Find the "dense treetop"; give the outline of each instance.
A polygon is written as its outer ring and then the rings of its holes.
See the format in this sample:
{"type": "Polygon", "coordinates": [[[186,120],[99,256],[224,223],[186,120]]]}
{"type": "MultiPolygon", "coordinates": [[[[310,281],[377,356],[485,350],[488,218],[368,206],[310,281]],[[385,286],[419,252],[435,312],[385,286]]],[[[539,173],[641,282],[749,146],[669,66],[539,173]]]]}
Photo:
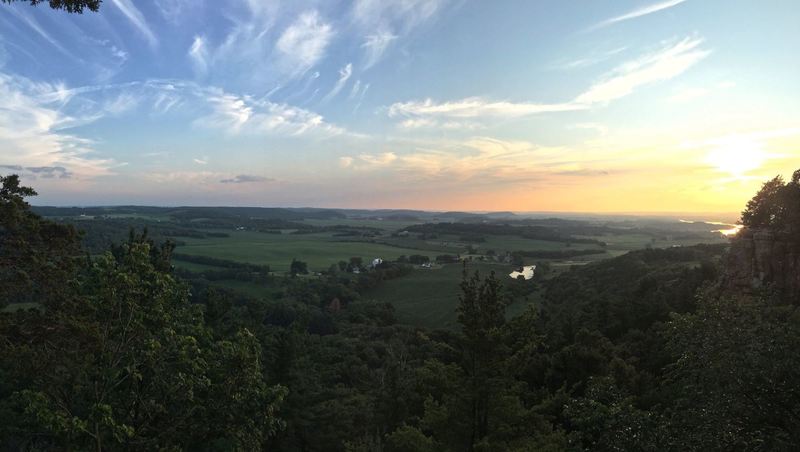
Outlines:
{"type": "Polygon", "coordinates": [[[24,2],[28,2],[32,5],[35,6],[41,3],[48,3],[51,8],[56,9],[64,10],[70,13],[83,13],[85,9],[94,12],[98,12],[102,0],[0,0],[0,2],[9,4],[20,1],[24,2]]]}
{"type": "Polygon", "coordinates": [[[779,231],[793,232],[800,231],[800,169],[793,173],[792,180],[787,183],[779,176],[765,183],[759,191],[747,204],[746,209],[742,212],[741,223],[748,227],[761,228],[768,228],[779,231]]]}

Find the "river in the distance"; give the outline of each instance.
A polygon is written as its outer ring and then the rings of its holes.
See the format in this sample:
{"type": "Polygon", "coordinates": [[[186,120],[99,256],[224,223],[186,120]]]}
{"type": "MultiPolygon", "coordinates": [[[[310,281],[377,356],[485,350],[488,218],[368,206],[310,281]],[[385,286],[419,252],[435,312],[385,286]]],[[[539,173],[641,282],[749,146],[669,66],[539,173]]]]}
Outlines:
{"type": "Polygon", "coordinates": [[[717,232],[723,235],[728,237],[736,235],[742,228],[742,225],[732,224],[715,221],[699,221],[679,220],[680,222],[685,223],[703,223],[716,226],[724,226],[723,228],[711,230],[711,232],[717,232]]]}

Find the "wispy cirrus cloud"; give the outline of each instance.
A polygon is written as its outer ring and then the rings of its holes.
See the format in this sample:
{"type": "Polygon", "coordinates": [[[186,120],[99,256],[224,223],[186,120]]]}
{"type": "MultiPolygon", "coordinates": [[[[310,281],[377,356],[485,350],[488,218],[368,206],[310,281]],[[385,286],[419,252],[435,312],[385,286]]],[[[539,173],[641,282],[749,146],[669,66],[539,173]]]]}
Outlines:
{"type": "Polygon", "coordinates": [[[609,174],[615,171],[591,162],[582,163],[572,159],[566,149],[539,146],[527,141],[513,141],[480,136],[454,143],[430,143],[407,152],[364,153],[356,155],[339,157],[340,167],[361,172],[379,172],[387,177],[395,177],[406,182],[425,182],[437,187],[469,181],[485,184],[516,184],[556,177],[596,175],[600,176],[609,174]]]}
{"type": "Polygon", "coordinates": [[[604,79],[594,84],[585,92],[576,98],[575,102],[588,104],[608,102],[628,95],[641,86],[673,78],[681,74],[709,55],[711,51],[700,47],[703,42],[702,38],[686,38],[674,44],[665,46],[657,51],[648,54],[620,66],[604,79]]]}
{"type": "Polygon", "coordinates": [[[671,8],[685,2],[687,0],[667,0],[661,2],[652,4],[639,8],[618,16],[613,17],[598,23],[586,30],[591,31],[606,27],[617,23],[641,17],[671,8]]]}
{"type": "Polygon", "coordinates": [[[627,50],[628,46],[623,46],[619,47],[616,47],[609,50],[594,52],[591,56],[573,59],[571,60],[562,60],[557,62],[552,65],[552,69],[563,70],[570,70],[583,68],[595,65],[604,61],[627,50]]]}
{"type": "Polygon", "coordinates": [[[208,72],[209,58],[209,54],[206,41],[203,36],[195,36],[192,44],[188,52],[188,54],[192,62],[195,73],[201,76],[205,76],[208,72]]]}
{"type": "Polygon", "coordinates": [[[387,30],[378,30],[373,34],[366,36],[361,48],[365,49],[365,57],[364,68],[367,69],[375,65],[380,59],[391,43],[399,37],[387,30]]]}
{"type": "Polygon", "coordinates": [[[181,18],[185,17],[187,9],[192,8],[196,8],[203,2],[199,2],[190,0],[158,0],[155,4],[162,16],[167,20],[173,23],[177,23],[180,22],[181,18]]]}
{"type": "Polygon", "coordinates": [[[310,132],[316,132],[328,135],[336,135],[344,133],[344,129],[326,122],[322,116],[314,112],[286,104],[273,103],[267,100],[257,100],[250,97],[231,94],[218,89],[208,90],[208,100],[212,107],[212,111],[208,114],[197,119],[194,123],[199,126],[220,129],[232,134],[245,133],[277,133],[291,135],[300,135],[310,132]]]}
{"type": "MultiPolygon", "coordinates": [[[[4,99],[0,111],[0,164],[24,169],[23,173],[31,177],[54,179],[90,180],[102,176],[115,174],[115,170],[124,164],[102,156],[96,149],[104,144],[77,132],[71,133],[78,126],[100,122],[111,125],[113,121],[120,121],[134,111],[156,115],[196,115],[190,122],[193,126],[223,131],[227,135],[249,134],[256,135],[329,137],[346,133],[344,129],[327,122],[321,115],[299,107],[230,93],[220,89],[182,80],[157,80],[77,87],[39,82],[0,72],[0,98],[4,99]]],[[[212,162],[208,156],[189,158],[196,165],[211,166],[212,162]]],[[[231,174],[224,174],[218,179],[231,178],[231,174]]],[[[144,120],[148,118],[147,114],[139,116],[144,120]]]]}
{"type": "Polygon", "coordinates": [[[207,76],[212,79],[220,79],[257,86],[262,86],[274,78],[275,68],[274,48],[275,40],[272,34],[278,15],[279,5],[275,2],[270,2],[251,0],[237,2],[228,10],[230,25],[219,39],[214,39],[214,35],[205,32],[197,34],[186,53],[198,76],[207,76]]]}
{"type": "Polygon", "coordinates": [[[326,102],[335,97],[344,87],[347,82],[350,78],[352,74],[352,64],[348,63],[347,65],[340,69],[339,74],[339,78],[336,83],[332,89],[322,100],[322,102],[326,102]]]}
{"type": "Polygon", "coordinates": [[[353,3],[352,14],[353,20],[358,24],[364,27],[387,26],[392,26],[402,33],[406,33],[421,24],[433,18],[437,13],[441,11],[448,0],[406,0],[398,2],[379,0],[357,0],[353,3]]]}
{"type": "Polygon", "coordinates": [[[425,23],[433,20],[450,0],[406,0],[398,2],[394,1],[372,0],[356,0],[353,4],[351,15],[353,21],[363,33],[364,65],[365,69],[372,67],[380,60],[395,40],[410,33],[416,28],[425,23]]]}
{"type": "Polygon", "coordinates": [[[114,167],[118,165],[112,159],[97,157],[91,140],[67,132],[74,126],[93,122],[105,114],[102,107],[85,105],[95,111],[89,111],[85,108],[75,108],[82,116],[67,113],[72,94],[62,85],[37,82],[21,77],[0,73],[0,96],[3,100],[3,105],[0,109],[0,163],[24,168],[30,174],[45,177],[52,177],[85,179],[111,174],[114,167]]]}
{"type": "Polygon", "coordinates": [[[12,6],[3,9],[24,23],[46,41],[60,52],[65,55],[73,59],[78,59],[74,54],[69,51],[57,40],[50,35],[41,25],[37,20],[26,13],[19,10],[12,5],[12,6]]]}
{"type": "Polygon", "coordinates": [[[151,29],[140,10],[129,0],[111,0],[114,5],[122,12],[135,28],[139,31],[152,47],[158,46],[158,40],[155,34],[151,29]]]}
{"type": "Polygon", "coordinates": [[[229,184],[239,184],[250,183],[267,182],[271,182],[275,179],[262,176],[242,174],[240,174],[233,177],[220,180],[220,183],[229,184]]]}
{"type": "Polygon", "coordinates": [[[350,93],[348,96],[348,100],[357,100],[359,101],[363,99],[370,86],[370,83],[362,83],[360,79],[354,83],[350,93]]]}
{"type": "Polygon", "coordinates": [[[573,99],[565,102],[548,104],[529,102],[496,101],[477,97],[471,97],[455,101],[437,102],[430,99],[393,103],[387,110],[388,116],[404,118],[400,125],[406,128],[441,127],[443,119],[457,120],[472,119],[511,119],[540,114],[584,110],[630,95],[637,89],[645,85],[674,78],[687,70],[709,55],[711,50],[702,48],[703,39],[698,38],[687,38],[622,64],[573,99]]]}
{"type": "MultiPolygon", "coordinates": [[[[154,79],[141,82],[70,88],[60,85],[47,85],[43,95],[51,102],[65,102],[71,99],[79,99],[92,106],[105,106],[91,115],[92,121],[111,113],[121,114],[137,107],[159,115],[171,113],[195,114],[192,124],[198,127],[221,130],[233,136],[240,133],[255,134],[300,135],[313,132],[326,136],[346,133],[344,129],[328,122],[320,114],[291,104],[272,102],[266,99],[228,92],[220,88],[183,80],[154,79]]],[[[69,118],[73,125],[82,118],[69,118]]]]}
{"type": "Polygon", "coordinates": [[[414,101],[392,104],[388,110],[389,117],[402,116],[423,116],[461,118],[494,117],[512,118],[544,113],[579,110],[587,107],[575,103],[554,104],[546,104],[500,101],[491,101],[477,97],[472,97],[456,101],[440,103],[436,103],[431,98],[420,101],[414,101]]]}
{"type": "Polygon", "coordinates": [[[303,13],[290,25],[284,31],[278,39],[275,46],[276,50],[281,54],[281,63],[286,71],[296,75],[303,74],[314,66],[325,56],[325,52],[334,34],[333,27],[322,19],[318,11],[312,10],[303,13]]]}

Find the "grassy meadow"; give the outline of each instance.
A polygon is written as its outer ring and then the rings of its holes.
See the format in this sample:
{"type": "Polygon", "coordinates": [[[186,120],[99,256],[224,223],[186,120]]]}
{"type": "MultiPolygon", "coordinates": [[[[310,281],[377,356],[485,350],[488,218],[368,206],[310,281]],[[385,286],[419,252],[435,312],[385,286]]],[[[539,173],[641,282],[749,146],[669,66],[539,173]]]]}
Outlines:
{"type": "Polygon", "coordinates": [[[297,234],[274,234],[245,231],[230,231],[230,237],[195,239],[190,238],[182,239],[185,243],[177,248],[180,253],[205,256],[269,266],[276,272],[288,271],[292,259],[307,261],[310,271],[323,271],[342,260],[347,260],[351,257],[362,257],[365,262],[374,258],[393,260],[402,255],[425,254],[433,258],[437,253],[425,252],[411,248],[359,241],[344,240],[329,233],[297,234]]]}
{"type": "MultiPolygon", "coordinates": [[[[601,218],[563,223],[555,220],[472,218],[466,224],[453,214],[420,212],[402,219],[372,211],[342,212],[332,214],[275,209],[181,208],[128,208],[91,210],[49,208],[46,213],[59,219],[71,219],[78,228],[88,230],[90,236],[107,238],[93,242],[101,249],[109,241],[117,243],[126,237],[129,227],[148,228],[157,241],[169,238],[178,242],[176,253],[260,265],[268,265],[274,277],[286,276],[293,259],[306,262],[311,273],[324,272],[334,265],[358,256],[366,266],[376,257],[391,262],[402,256],[423,255],[434,261],[440,254],[473,258],[469,268],[485,273],[494,270],[506,283],[512,281],[507,276],[514,268],[507,256],[516,252],[543,252],[552,257],[523,257],[524,264],[547,264],[550,268],[545,278],[551,278],[572,268],[647,247],[664,248],[726,241],[721,235],[711,233],[712,225],[625,219],[620,222],[601,218]],[[530,225],[551,231],[552,240],[525,233],[530,225]],[[434,233],[423,233],[414,229],[416,225],[428,226],[434,233]],[[597,254],[572,255],[568,253],[597,249],[597,254]],[[461,226],[447,230],[447,223],[461,226]],[[580,239],[596,240],[582,244],[580,239]]],[[[454,326],[462,268],[461,264],[443,264],[429,269],[416,266],[408,275],[384,281],[361,294],[365,298],[393,304],[400,322],[433,328],[454,326]]],[[[270,288],[253,282],[222,279],[211,283],[258,298],[270,296],[270,288]]],[[[197,274],[225,270],[210,263],[189,262],[175,257],[173,265],[197,274]]],[[[507,309],[509,316],[517,315],[538,299],[538,288],[515,300],[507,309]]],[[[543,285],[540,271],[534,284],[543,285]]]]}

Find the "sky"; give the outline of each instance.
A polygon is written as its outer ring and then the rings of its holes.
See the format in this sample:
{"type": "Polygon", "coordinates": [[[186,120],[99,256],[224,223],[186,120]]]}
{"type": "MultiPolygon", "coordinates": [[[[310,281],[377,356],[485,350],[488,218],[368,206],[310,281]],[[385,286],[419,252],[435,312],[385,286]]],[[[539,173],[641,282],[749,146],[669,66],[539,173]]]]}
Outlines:
{"type": "Polygon", "coordinates": [[[800,7],[795,0],[572,0],[356,0],[352,1],[186,0],[104,0],[98,13],[69,14],[22,2],[0,5],[0,174],[15,173],[39,192],[35,205],[192,205],[293,206],[488,211],[661,212],[738,212],[765,180],[800,169],[800,7]]]}

